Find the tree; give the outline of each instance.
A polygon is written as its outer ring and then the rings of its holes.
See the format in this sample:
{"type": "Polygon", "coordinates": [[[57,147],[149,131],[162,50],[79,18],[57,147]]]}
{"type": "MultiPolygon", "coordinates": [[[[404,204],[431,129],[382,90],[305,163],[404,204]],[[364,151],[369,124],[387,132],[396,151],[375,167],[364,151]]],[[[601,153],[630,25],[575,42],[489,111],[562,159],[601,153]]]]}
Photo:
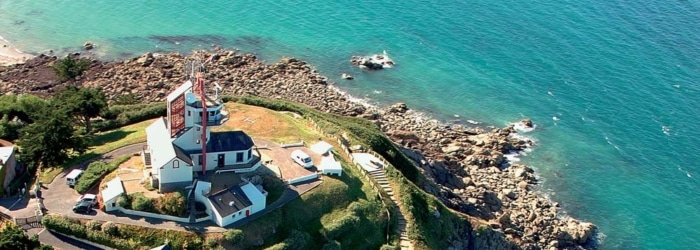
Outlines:
{"type": "Polygon", "coordinates": [[[38,249],[43,250],[54,249],[50,246],[41,244],[36,236],[28,237],[22,229],[11,223],[7,222],[3,226],[0,230],[0,249],[38,249]]]}
{"type": "Polygon", "coordinates": [[[39,110],[38,112],[40,118],[33,123],[23,127],[20,131],[20,138],[17,144],[21,148],[21,152],[24,160],[35,165],[42,163],[47,166],[55,166],[61,164],[70,158],[70,152],[84,153],[87,148],[87,142],[84,137],[77,134],[69,117],[61,112],[52,112],[48,110],[39,110]]]}
{"type": "Polygon", "coordinates": [[[73,86],[68,86],[59,93],[55,98],[56,103],[64,109],[80,123],[84,125],[87,133],[91,132],[91,119],[99,116],[102,111],[107,107],[106,97],[103,91],[99,88],[84,87],[80,88],[73,86]]]}
{"type": "Polygon", "coordinates": [[[80,75],[89,68],[90,61],[87,59],[74,58],[73,56],[69,55],[64,58],[57,60],[52,66],[53,70],[60,81],[64,81],[71,80],[80,75]]]}

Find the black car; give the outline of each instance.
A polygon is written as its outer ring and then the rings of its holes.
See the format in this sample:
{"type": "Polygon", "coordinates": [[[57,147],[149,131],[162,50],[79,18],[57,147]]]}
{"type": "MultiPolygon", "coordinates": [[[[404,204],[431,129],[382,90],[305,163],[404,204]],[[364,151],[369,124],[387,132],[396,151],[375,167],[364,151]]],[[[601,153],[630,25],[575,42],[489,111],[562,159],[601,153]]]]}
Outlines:
{"type": "Polygon", "coordinates": [[[81,201],[83,202],[76,203],[73,207],[73,212],[78,213],[87,213],[91,211],[92,204],[91,203],[86,201],[81,201]]]}

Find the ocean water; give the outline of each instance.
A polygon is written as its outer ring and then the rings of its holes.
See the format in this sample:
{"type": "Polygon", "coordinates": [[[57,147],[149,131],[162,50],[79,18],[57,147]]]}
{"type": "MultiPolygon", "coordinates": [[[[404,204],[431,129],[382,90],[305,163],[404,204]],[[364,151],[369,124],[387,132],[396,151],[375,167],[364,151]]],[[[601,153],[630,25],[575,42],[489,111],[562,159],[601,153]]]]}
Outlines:
{"type": "Polygon", "coordinates": [[[526,134],[537,142],[535,150],[520,158],[520,162],[534,167],[542,179],[542,193],[559,202],[568,215],[597,224],[602,232],[601,249],[700,249],[700,157],[696,149],[700,139],[700,2],[691,0],[665,1],[506,1],[452,1],[440,3],[425,1],[289,1],[191,1],[187,2],[155,1],[18,1],[0,1],[0,35],[24,51],[34,53],[76,51],[87,41],[98,44],[95,55],[109,60],[138,55],[148,51],[189,51],[214,45],[255,53],[270,63],[288,55],[308,61],[345,91],[380,106],[403,101],[413,108],[441,120],[477,120],[486,125],[503,126],[527,117],[534,120],[537,129],[526,134]],[[385,49],[397,64],[395,68],[373,72],[353,68],[349,63],[350,56],[380,53],[385,49]],[[339,75],[345,72],[356,76],[354,81],[341,80],[339,75]]]}

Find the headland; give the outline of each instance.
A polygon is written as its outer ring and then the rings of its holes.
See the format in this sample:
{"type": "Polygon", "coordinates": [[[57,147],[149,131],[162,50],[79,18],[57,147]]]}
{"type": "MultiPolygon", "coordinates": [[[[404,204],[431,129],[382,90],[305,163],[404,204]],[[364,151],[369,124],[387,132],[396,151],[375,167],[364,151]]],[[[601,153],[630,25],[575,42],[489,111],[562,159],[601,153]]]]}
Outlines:
{"type": "MultiPolygon", "coordinates": [[[[0,68],[0,89],[3,93],[51,95],[55,89],[70,84],[102,88],[109,99],[114,100],[119,96],[130,95],[140,102],[163,101],[169,92],[178,86],[185,77],[183,70],[186,58],[210,59],[206,78],[223,86],[224,95],[241,96],[255,96],[299,102],[325,112],[347,116],[360,117],[372,121],[403,150],[404,154],[413,160],[421,173],[414,184],[436,197],[449,207],[469,216],[473,223],[471,233],[447,239],[454,246],[475,246],[492,249],[574,249],[595,248],[595,236],[598,228],[593,224],[566,217],[556,204],[537,193],[537,178],[532,168],[507,161],[506,154],[527,149],[531,143],[518,135],[513,125],[501,128],[452,125],[425,117],[401,103],[385,107],[377,107],[358,102],[356,98],[344,93],[307,63],[291,58],[284,58],[273,64],[264,64],[253,55],[224,50],[197,51],[191,55],[149,53],[123,62],[101,62],[94,59],[90,67],[76,82],[63,83],[51,78],[49,65],[58,58],[52,56],[40,55],[23,63],[0,68]]],[[[526,120],[522,124],[532,123],[526,120]]]]}

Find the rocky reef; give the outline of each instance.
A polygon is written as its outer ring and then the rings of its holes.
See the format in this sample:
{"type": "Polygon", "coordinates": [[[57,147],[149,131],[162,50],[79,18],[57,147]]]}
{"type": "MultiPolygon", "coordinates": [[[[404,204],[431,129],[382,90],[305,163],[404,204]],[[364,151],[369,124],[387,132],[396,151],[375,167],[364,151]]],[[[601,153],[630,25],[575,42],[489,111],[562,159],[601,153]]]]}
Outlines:
{"type": "MultiPolygon", "coordinates": [[[[248,95],[284,99],[306,104],[322,111],[372,120],[415,162],[427,180],[421,188],[437,197],[449,207],[474,217],[483,223],[474,229],[469,239],[444,239],[448,241],[461,241],[480,249],[488,248],[509,249],[574,249],[593,248],[597,229],[595,225],[563,216],[557,204],[537,194],[537,177],[531,168],[520,164],[509,165],[504,155],[509,152],[520,151],[530,146],[530,142],[514,136],[516,132],[513,126],[502,128],[474,128],[450,125],[424,117],[401,103],[383,108],[372,107],[350,101],[350,97],[340,92],[323,76],[307,63],[291,58],[284,58],[273,64],[265,64],[252,55],[232,51],[216,50],[208,52],[197,52],[189,56],[212,59],[207,66],[206,78],[223,86],[225,95],[248,95]]],[[[161,101],[185,79],[184,70],[185,56],[178,54],[149,54],[121,62],[101,62],[93,60],[89,70],[74,81],[63,83],[57,82],[49,65],[55,61],[55,57],[41,55],[24,63],[0,68],[0,89],[3,93],[51,95],[56,88],[69,84],[101,87],[112,101],[121,95],[130,94],[137,100],[144,102],[161,101]]],[[[532,122],[526,119],[522,124],[532,126],[532,122]]]]}

